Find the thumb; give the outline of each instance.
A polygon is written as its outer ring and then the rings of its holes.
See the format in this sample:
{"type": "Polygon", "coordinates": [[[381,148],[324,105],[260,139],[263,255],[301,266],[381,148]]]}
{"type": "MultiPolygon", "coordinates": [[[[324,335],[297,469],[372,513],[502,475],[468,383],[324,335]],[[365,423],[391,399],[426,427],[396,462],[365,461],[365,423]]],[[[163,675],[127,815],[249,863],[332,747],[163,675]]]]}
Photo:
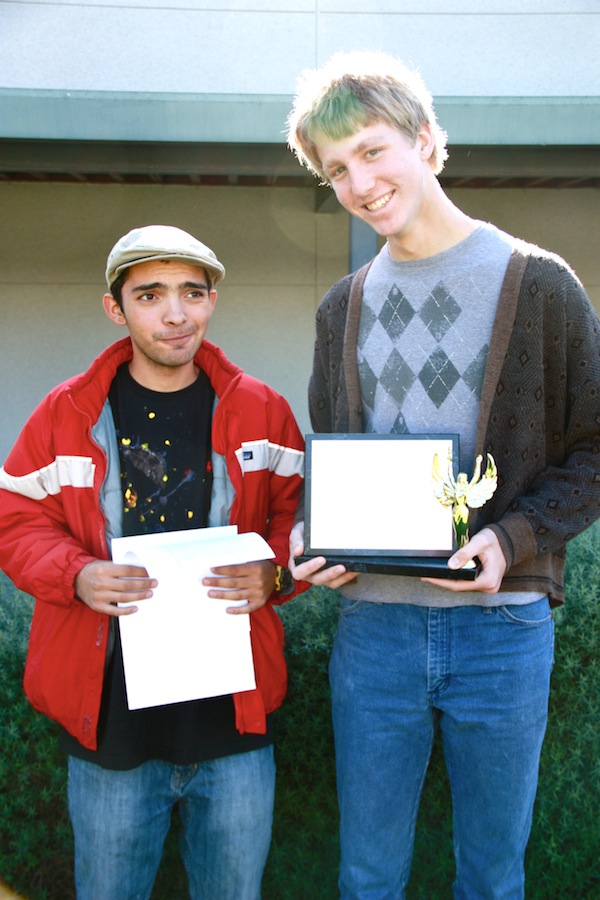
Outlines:
{"type": "Polygon", "coordinates": [[[453,554],[448,561],[448,567],[454,570],[462,568],[473,559],[476,554],[476,551],[470,540],[465,546],[461,548],[453,554]]]}

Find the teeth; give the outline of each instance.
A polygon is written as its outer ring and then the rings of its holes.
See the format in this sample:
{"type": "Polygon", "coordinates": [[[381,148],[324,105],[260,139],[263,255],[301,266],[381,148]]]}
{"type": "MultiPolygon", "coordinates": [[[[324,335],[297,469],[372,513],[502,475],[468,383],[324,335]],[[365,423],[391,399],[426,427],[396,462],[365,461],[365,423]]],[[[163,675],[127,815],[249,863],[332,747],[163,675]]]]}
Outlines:
{"type": "Polygon", "coordinates": [[[389,193],[370,204],[366,204],[366,208],[370,211],[375,211],[381,208],[387,204],[392,195],[393,194],[389,193]]]}

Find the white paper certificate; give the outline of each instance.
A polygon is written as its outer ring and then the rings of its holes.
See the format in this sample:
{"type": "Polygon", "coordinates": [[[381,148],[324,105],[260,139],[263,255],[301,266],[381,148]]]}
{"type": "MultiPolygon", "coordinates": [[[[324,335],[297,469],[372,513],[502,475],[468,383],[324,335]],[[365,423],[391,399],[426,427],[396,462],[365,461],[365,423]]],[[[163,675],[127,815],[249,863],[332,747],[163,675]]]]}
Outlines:
{"type": "Polygon", "coordinates": [[[118,538],[112,541],[112,562],[143,566],[158,583],[152,598],[136,603],[138,613],[119,617],[128,706],[130,710],[216,696],[254,689],[255,682],[250,635],[250,618],[246,615],[229,615],[225,610],[236,603],[208,597],[208,589],[201,583],[212,567],[272,558],[274,554],[265,540],[256,533],[237,534],[237,526],[220,527],[118,538]]]}

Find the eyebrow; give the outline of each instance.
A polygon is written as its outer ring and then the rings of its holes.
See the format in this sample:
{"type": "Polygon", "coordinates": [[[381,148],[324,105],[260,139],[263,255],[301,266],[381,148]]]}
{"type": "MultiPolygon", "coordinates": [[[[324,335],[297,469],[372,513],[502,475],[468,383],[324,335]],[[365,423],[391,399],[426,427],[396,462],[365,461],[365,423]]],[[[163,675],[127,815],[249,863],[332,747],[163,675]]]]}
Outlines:
{"type": "MultiPolygon", "coordinates": [[[[168,285],[158,281],[156,282],[137,285],[132,287],[131,290],[135,292],[143,292],[158,289],[167,289],[168,285]]],[[[187,281],[177,285],[177,289],[189,289],[189,288],[208,291],[209,289],[208,284],[204,282],[187,281]]]]}
{"type": "MultiPolygon", "coordinates": [[[[379,145],[384,143],[385,139],[384,135],[374,134],[359,142],[352,150],[350,154],[351,156],[358,155],[366,149],[374,144],[379,145]]],[[[331,160],[327,161],[322,160],[322,164],[324,168],[334,165],[343,164],[342,161],[333,157],[331,160]]]]}

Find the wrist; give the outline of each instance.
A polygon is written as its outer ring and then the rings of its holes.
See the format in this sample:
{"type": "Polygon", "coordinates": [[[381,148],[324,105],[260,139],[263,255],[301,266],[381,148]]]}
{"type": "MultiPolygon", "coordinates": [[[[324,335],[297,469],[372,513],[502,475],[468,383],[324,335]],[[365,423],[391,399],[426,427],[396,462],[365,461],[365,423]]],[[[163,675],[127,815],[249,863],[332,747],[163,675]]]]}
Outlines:
{"type": "Polygon", "coordinates": [[[274,592],[279,596],[284,596],[292,592],[294,588],[294,580],[291,571],[287,568],[279,564],[275,564],[275,583],[274,592]]]}

